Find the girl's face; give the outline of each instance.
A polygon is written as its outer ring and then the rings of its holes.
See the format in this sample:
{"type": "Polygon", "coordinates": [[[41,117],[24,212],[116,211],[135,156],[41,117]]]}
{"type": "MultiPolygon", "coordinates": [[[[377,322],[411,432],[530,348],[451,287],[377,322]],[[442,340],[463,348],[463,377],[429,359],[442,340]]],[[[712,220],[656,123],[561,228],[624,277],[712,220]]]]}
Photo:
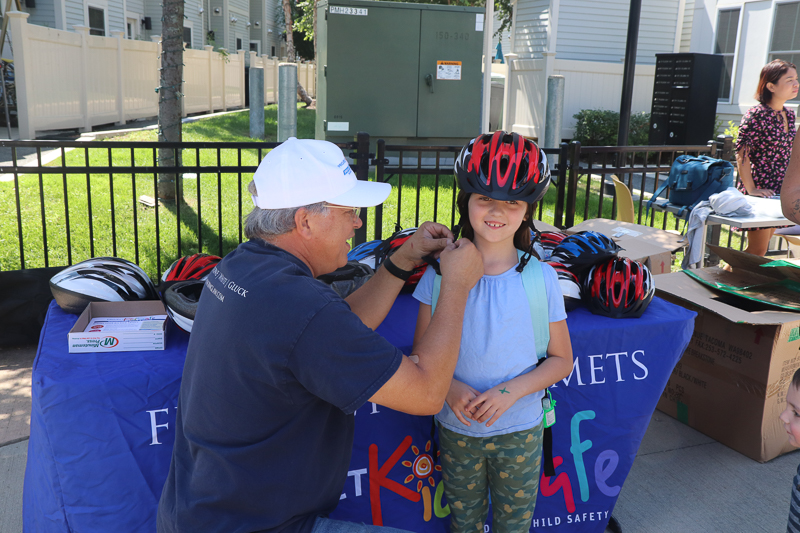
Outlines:
{"type": "Polygon", "coordinates": [[[795,447],[800,447],[800,391],[795,386],[790,384],[787,393],[785,410],[781,413],[780,418],[788,435],[789,443],[795,447]]]}
{"type": "Polygon", "coordinates": [[[797,96],[800,85],[796,70],[789,68],[786,73],[782,75],[776,83],[768,83],[767,87],[773,94],[773,98],[780,101],[785,101],[793,99],[797,96]]]}
{"type": "Polygon", "coordinates": [[[495,200],[479,194],[471,194],[468,204],[470,222],[475,234],[476,245],[481,241],[488,243],[498,243],[507,240],[513,243],[513,237],[525,219],[528,204],[524,202],[495,200]]]}

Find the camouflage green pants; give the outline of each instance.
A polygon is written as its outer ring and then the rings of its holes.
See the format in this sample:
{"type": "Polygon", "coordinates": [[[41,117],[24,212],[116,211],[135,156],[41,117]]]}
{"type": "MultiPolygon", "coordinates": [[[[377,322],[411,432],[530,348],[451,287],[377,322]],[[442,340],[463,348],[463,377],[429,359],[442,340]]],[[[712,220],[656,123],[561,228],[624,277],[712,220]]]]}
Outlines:
{"type": "Polygon", "coordinates": [[[542,449],[542,423],[530,430],[488,437],[473,437],[461,435],[439,426],[439,433],[445,495],[449,504],[451,515],[450,533],[482,533],[487,516],[490,490],[493,514],[492,533],[527,533],[530,529],[538,491],[542,449]]]}

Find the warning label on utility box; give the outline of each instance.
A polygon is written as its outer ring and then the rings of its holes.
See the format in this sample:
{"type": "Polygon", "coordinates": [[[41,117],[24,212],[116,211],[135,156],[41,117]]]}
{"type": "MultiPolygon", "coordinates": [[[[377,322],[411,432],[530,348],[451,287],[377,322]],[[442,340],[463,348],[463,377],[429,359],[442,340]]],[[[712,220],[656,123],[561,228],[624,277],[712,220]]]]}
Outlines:
{"type": "Polygon", "coordinates": [[[461,80],[461,72],[462,62],[458,61],[437,61],[437,80],[461,80]]]}

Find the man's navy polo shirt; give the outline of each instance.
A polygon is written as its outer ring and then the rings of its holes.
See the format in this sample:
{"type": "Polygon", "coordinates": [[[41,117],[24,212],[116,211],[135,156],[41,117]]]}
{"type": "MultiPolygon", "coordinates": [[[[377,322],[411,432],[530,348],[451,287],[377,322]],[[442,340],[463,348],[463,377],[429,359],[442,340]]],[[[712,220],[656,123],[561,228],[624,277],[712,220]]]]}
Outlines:
{"type": "Polygon", "coordinates": [[[176,422],[176,440],[170,469],[159,506],[158,532],[214,532],[310,532],[317,516],[326,515],[336,507],[347,476],[354,432],[354,413],[399,369],[402,353],[365,325],[333,290],[313,278],[309,268],[295,256],[261,241],[250,240],[225,257],[207,278],[194,322],[181,385],[176,422]]]}

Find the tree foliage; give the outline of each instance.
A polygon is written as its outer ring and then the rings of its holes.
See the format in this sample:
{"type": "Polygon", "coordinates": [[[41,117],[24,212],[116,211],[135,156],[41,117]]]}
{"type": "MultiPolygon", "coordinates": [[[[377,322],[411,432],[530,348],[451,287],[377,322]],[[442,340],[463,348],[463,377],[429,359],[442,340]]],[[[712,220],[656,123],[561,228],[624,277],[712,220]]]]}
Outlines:
{"type": "MultiPolygon", "coordinates": [[[[303,33],[303,40],[312,41],[314,37],[314,0],[304,0],[293,3],[292,16],[294,22],[293,31],[303,33]]],[[[495,0],[495,12],[502,24],[495,35],[502,34],[511,30],[513,10],[510,0],[495,0]]],[[[480,7],[485,7],[485,0],[402,0],[403,2],[412,3],[446,5],[480,7]]],[[[284,27],[283,17],[281,13],[280,19],[276,21],[279,27],[284,27]]],[[[400,1],[398,0],[383,0],[387,1],[400,1]]]]}

